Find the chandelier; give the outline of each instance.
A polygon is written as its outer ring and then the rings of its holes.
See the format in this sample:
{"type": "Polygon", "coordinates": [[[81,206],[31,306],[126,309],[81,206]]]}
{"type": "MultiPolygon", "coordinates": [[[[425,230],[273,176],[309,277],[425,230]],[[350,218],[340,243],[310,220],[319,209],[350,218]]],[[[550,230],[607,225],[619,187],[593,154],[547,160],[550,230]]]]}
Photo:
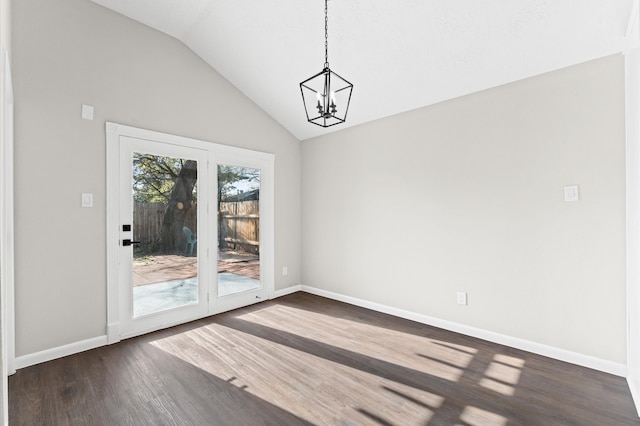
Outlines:
{"type": "Polygon", "coordinates": [[[304,81],[300,83],[300,87],[308,122],[324,127],[328,127],[345,122],[352,93],[353,85],[329,69],[328,52],[328,0],[325,0],[325,61],[323,70],[304,81]]]}

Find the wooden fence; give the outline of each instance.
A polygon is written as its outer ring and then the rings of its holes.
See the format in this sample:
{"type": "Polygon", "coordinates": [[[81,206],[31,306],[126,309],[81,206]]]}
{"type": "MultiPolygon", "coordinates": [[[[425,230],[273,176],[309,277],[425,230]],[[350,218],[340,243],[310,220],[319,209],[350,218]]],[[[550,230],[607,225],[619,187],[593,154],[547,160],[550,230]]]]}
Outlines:
{"type": "MultiPolygon", "coordinates": [[[[135,202],[133,212],[133,240],[140,241],[143,246],[150,246],[159,243],[162,229],[163,220],[167,204],[163,203],[149,203],[135,202]]],[[[184,227],[185,225],[194,231],[197,227],[197,209],[192,207],[187,214],[184,227]]]]}
{"type": "MultiPolygon", "coordinates": [[[[218,227],[219,248],[239,250],[251,253],[258,253],[259,243],[259,200],[237,202],[221,202],[218,227]]],[[[143,246],[152,246],[159,243],[164,215],[166,207],[166,203],[145,203],[135,202],[133,214],[134,232],[133,239],[141,242],[143,246]]],[[[194,205],[186,215],[185,225],[195,233],[197,229],[197,209],[194,205]]]]}
{"type": "Polygon", "coordinates": [[[220,249],[229,249],[238,250],[250,253],[259,253],[259,200],[250,200],[252,201],[230,202],[220,202],[219,214],[218,235],[220,249]]]}

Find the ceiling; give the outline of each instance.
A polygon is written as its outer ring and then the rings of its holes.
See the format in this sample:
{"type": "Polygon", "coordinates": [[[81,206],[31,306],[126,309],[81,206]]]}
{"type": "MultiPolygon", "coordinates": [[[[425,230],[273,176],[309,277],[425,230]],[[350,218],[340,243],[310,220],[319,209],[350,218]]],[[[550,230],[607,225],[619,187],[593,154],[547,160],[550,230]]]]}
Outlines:
{"type": "Polygon", "coordinates": [[[624,49],[626,31],[635,0],[329,0],[329,60],[332,70],[355,85],[346,123],[325,129],[307,122],[298,83],[322,70],[324,63],[324,1],[315,0],[91,0],[97,3],[174,37],[185,44],[301,141],[306,139],[503,84],[619,52],[624,49]]]}

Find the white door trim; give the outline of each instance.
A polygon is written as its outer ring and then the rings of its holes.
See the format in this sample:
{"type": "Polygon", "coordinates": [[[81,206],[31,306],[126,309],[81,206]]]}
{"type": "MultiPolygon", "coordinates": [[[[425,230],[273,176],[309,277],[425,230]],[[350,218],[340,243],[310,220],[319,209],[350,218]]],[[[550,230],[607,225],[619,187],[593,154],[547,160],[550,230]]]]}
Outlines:
{"type": "Polygon", "coordinates": [[[14,242],[14,103],[11,71],[8,52],[3,49],[1,53],[2,73],[1,89],[2,95],[1,115],[2,131],[0,149],[0,162],[2,170],[0,178],[0,285],[1,303],[0,307],[1,315],[2,378],[3,396],[3,418],[8,420],[7,403],[8,388],[7,375],[15,374],[15,344],[14,287],[15,283],[14,242]]]}
{"type": "MultiPolygon", "coordinates": [[[[120,314],[119,262],[120,234],[119,187],[120,183],[119,170],[120,155],[119,148],[120,137],[129,137],[166,143],[208,151],[211,163],[208,167],[214,167],[216,163],[216,156],[226,157],[231,155],[242,158],[261,158],[266,168],[265,178],[261,184],[261,197],[266,201],[260,206],[266,210],[261,213],[261,248],[261,278],[270,298],[274,292],[274,208],[273,204],[274,194],[273,176],[274,168],[274,155],[225,145],[132,127],[106,121],[107,186],[106,201],[107,209],[106,213],[107,293],[107,341],[109,345],[131,335],[123,335],[120,314]]],[[[215,306],[210,303],[207,315],[211,315],[234,307],[225,307],[215,306]]],[[[210,226],[208,234],[211,241],[216,241],[216,226],[210,226]]],[[[216,280],[212,279],[210,285],[217,284],[216,280]]]]}

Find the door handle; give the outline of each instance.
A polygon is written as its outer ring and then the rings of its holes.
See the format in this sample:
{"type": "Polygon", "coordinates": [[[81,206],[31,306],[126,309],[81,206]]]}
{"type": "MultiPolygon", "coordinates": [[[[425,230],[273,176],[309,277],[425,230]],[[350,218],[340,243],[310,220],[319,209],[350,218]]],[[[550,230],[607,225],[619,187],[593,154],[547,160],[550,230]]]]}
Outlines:
{"type": "Polygon", "coordinates": [[[141,244],[141,242],[139,241],[132,241],[129,239],[123,239],[122,241],[122,245],[125,246],[130,246],[136,244],[141,244]]]}

